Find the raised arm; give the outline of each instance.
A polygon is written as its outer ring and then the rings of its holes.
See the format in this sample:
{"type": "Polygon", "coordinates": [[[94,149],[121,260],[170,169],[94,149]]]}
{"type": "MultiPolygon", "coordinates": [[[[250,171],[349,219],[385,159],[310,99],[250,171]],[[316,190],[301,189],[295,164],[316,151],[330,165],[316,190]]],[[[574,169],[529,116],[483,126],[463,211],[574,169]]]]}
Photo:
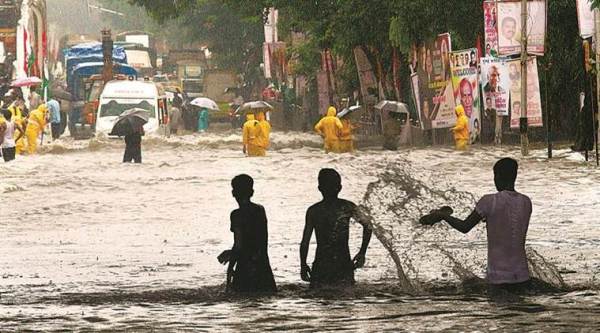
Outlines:
{"type": "Polygon", "coordinates": [[[366,259],[366,254],[372,235],[372,229],[369,222],[367,217],[359,211],[360,210],[355,206],[353,216],[354,220],[362,225],[363,229],[362,242],[361,247],[358,253],[353,260],[354,266],[355,269],[363,267],[365,263],[366,259]]]}
{"type": "Polygon", "coordinates": [[[301,275],[302,280],[305,281],[310,282],[311,274],[310,268],[307,263],[308,252],[309,248],[310,242],[314,228],[314,224],[309,210],[306,215],[305,225],[302,240],[300,246],[301,275]]]}
{"type": "Polygon", "coordinates": [[[431,225],[442,221],[446,221],[450,226],[464,234],[468,233],[471,230],[484,218],[475,210],[464,220],[460,219],[449,214],[444,214],[441,209],[436,212],[432,213],[432,215],[436,215],[438,217],[431,223],[425,223],[431,225]]]}

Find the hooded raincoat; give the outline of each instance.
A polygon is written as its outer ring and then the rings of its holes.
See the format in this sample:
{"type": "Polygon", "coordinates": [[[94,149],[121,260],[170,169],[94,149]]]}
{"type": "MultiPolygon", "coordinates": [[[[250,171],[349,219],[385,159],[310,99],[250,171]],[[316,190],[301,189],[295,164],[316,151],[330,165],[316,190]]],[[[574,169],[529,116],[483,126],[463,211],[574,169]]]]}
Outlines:
{"type": "MultiPolygon", "coordinates": [[[[12,120],[17,124],[22,127],[24,127],[24,119],[22,111],[22,109],[16,105],[13,105],[8,108],[12,115],[12,120]]],[[[25,148],[25,145],[24,138],[20,138],[19,140],[16,140],[19,137],[15,136],[16,143],[16,154],[21,154],[25,148]]]]}
{"type": "Polygon", "coordinates": [[[336,117],[337,111],[334,107],[330,107],[327,112],[327,115],[320,120],[315,127],[315,131],[319,134],[324,138],[324,148],[326,152],[339,152],[340,137],[340,133],[343,128],[343,126],[339,118],[336,117]]]}
{"type": "Polygon", "coordinates": [[[354,139],[353,132],[356,127],[352,123],[350,119],[345,118],[341,120],[342,128],[340,132],[340,137],[339,150],[343,153],[350,152],[350,153],[354,151],[354,139]]]}
{"type": "Polygon", "coordinates": [[[270,123],[266,120],[265,114],[263,112],[259,112],[257,115],[257,120],[259,123],[260,128],[261,126],[261,134],[259,138],[260,140],[260,146],[265,149],[268,149],[270,145],[270,139],[271,127],[270,123]]]}
{"type": "Polygon", "coordinates": [[[28,119],[27,127],[25,131],[25,135],[27,139],[27,151],[30,155],[35,154],[37,150],[38,138],[43,131],[46,125],[46,116],[48,109],[45,104],[41,104],[38,108],[31,112],[28,119]]]}
{"type": "Polygon", "coordinates": [[[243,143],[246,150],[247,155],[251,157],[262,156],[266,155],[265,149],[261,145],[261,138],[262,132],[261,127],[259,121],[255,120],[255,116],[252,114],[247,114],[247,120],[243,126],[243,143]]]}
{"type": "Polygon", "coordinates": [[[455,111],[457,118],[456,125],[452,129],[454,136],[457,151],[458,150],[465,150],[468,148],[469,138],[469,121],[465,113],[464,109],[462,105],[458,105],[455,109],[455,111]]]}
{"type": "Polygon", "coordinates": [[[203,132],[207,130],[208,130],[209,124],[209,113],[207,109],[206,108],[202,108],[199,112],[198,117],[198,131],[203,132]]]}

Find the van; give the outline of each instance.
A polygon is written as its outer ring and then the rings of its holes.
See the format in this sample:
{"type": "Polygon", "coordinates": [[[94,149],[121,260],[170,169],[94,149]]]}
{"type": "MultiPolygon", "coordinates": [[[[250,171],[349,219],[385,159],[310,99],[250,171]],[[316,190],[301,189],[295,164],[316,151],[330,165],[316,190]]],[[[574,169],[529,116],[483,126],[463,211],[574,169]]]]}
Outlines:
{"type": "Polygon", "coordinates": [[[99,100],[96,124],[96,133],[108,135],[111,131],[118,118],[124,111],[135,108],[140,108],[149,112],[149,121],[144,127],[146,134],[162,134],[166,129],[167,112],[166,107],[166,98],[154,83],[146,81],[139,81],[127,80],[125,81],[118,80],[108,82],[105,86],[99,100]]]}

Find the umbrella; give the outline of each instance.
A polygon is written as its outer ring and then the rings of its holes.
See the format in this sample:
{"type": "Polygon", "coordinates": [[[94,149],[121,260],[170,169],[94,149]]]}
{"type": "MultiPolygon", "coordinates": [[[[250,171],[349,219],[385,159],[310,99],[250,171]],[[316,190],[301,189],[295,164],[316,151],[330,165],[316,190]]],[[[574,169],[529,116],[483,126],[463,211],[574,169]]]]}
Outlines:
{"type": "Polygon", "coordinates": [[[274,109],[269,103],[262,101],[252,101],[254,102],[249,102],[244,104],[240,107],[240,111],[247,112],[257,112],[264,111],[262,112],[274,111],[274,109]]]}
{"type": "Polygon", "coordinates": [[[338,118],[342,118],[349,114],[362,109],[363,108],[359,105],[355,105],[348,108],[345,108],[337,114],[337,116],[338,118]]]}
{"type": "Polygon", "coordinates": [[[395,101],[384,100],[375,105],[375,108],[384,111],[398,113],[409,113],[407,105],[403,103],[395,101]]]}
{"type": "Polygon", "coordinates": [[[33,77],[22,78],[14,80],[11,84],[11,87],[27,87],[41,84],[42,80],[38,77],[32,76],[33,77]]]}
{"type": "Polygon", "coordinates": [[[202,97],[193,100],[190,104],[197,107],[204,108],[215,111],[219,111],[220,109],[216,102],[208,98],[202,97]]]}
{"type": "Polygon", "coordinates": [[[138,108],[135,108],[124,111],[119,117],[115,123],[111,132],[109,135],[118,136],[125,136],[129,134],[134,134],[136,130],[140,128],[148,122],[149,118],[149,112],[146,110],[138,108]]]}

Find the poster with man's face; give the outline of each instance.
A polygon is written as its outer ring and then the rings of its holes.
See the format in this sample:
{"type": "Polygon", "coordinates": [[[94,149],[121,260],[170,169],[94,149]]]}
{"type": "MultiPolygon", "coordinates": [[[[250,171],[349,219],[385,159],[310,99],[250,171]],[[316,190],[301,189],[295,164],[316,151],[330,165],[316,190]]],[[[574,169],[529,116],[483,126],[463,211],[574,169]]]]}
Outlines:
{"type": "Polygon", "coordinates": [[[483,3],[484,15],[484,21],[485,43],[485,51],[484,49],[485,56],[489,56],[493,54],[497,54],[498,46],[497,14],[496,1],[487,0],[483,3]]]}
{"type": "MultiPolygon", "coordinates": [[[[499,55],[510,55],[519,54],[521,50],[522,31],[521,30],[521,2],[512,0],[497,1],[498,23],[497,21],[498,39],[498,51],[499,55]]],[[[546,1],[535,0],[533,1],[528,1],[528,18],[527,26],[528,32],[528,52],[532,54],[543,55],[545,50],[546,16],[546,1]]]]}
{"type": "Polygon", "coordinates": [[[508,66],[505,60],[491,57],[486,57],[481,59],[481,82],[484,99],[484,109],[494,109],[499,116],[509,116],[509,104],[510,76],[508,66]]]}
{"type": "MultiPolygon", "coordinates": [[[[541,100],[539,86],[539,81],[536,57],[529,57],[527,65],[527,111],[528,125],[531,127],[542,127],[543,125],[541,100]]],[[[510,124],[513,129],[519,128],[520,119],[522,107],[521,90],[521,64],[519,59],[508,62],[509,72],[514,71],[514,74],[508,74],[511,81],[510,96],[511,109],[510,124]]]]}
{"type": "Polygon", "coordinates": [[[478,50],[475,48],[464,50],[451,53],[451,59],[461,59],[460,63],[456,61],[451,62],[452,82],[455,100],[456,105],[462,105],[469,120],[469,131],[471,138],[471,142],[475,142],[480,135],[481,123],[480,109],[479,86],[478,64],[479,64],[478,50]]]}

